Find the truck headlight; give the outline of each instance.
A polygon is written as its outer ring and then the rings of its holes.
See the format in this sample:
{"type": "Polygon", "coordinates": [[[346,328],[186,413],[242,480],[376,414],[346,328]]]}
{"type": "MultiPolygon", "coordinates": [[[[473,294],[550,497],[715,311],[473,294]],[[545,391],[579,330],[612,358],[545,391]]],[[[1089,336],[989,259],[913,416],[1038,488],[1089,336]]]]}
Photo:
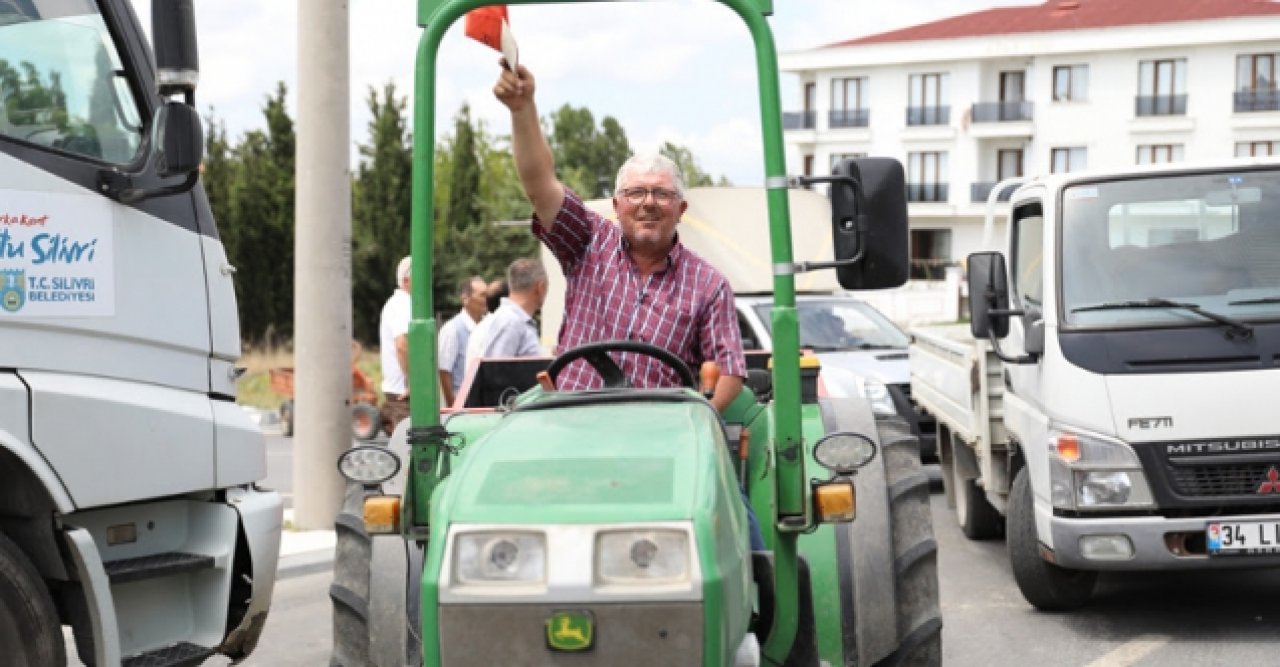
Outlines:
{"type": "Polygon", "coordinates": [[[891,394],[886,385],[878,381],[858,376],[856,383],[869,404],[873,414],[885,416],[894,416],[898,414],[891,394]]]}
{"type": "Polygon", "coordinates": [[[544,580],[546,568],[546,554],[545,539],[541,534],[525,532],[475,532],[458,534],[455,538],[453,557],[456,581],[463,584],[521,583],[536,583],[544,580]]]}
{"type": "Polygon", "coordinates": [[[1106,509],[1154,506],[1154,500],[1137,455],[1128,444],[1113,438],[1078,430],[1054,427],[1049,434],[1051,499],[1054,507],[1062,509],[1106,509]]]}
{"type": "Polygon", "coordinates": [[[626,530],[602,532],[597,535],[595,570],[598,580],[605,584],[637,584],[676,583],[689,580],[691,551],[688,532],[674,530],[626,530]]]}

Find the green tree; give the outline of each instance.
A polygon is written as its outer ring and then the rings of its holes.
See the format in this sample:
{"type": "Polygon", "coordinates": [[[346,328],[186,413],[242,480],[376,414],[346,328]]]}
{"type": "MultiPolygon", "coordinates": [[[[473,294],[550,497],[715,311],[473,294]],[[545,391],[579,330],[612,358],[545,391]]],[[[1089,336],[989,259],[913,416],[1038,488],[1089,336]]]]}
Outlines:
{"type": "Polygon", "coordinates": [[[687,148],[665,141],[659,151],[662,155],[674,161],[682,170],[686,187],[703,187],[715,185],[724,186],[732,185],[725,176],[721,176],[718,181],[701,169],[691,151],[687,148]]]}
{"type": "Polygon", "coordinates": [[[411,140],[405,116],[406,98],[397,96],[394,84],[389,82],[383,87],[381,96],[371,87],[366,101],[372,117],[368,125],[368,143],[359,144],[360,161],[353,185],[352,278],[354,336],[365,343],[376,344],[382,304],[395,287],[394,272],[399,260],[410,252],[411,183],[412,159],[411,140]]]}
{"type": "Polygon", "coordinates": [[[562,181],[586,198],[600,198],[611,192],[617,171],[630,154],[631,149],[624,130],[614,117],[605,117],[598,128],[590,109],[576,108],[566,104],[544,119],[544,125],[549,126],[548,139],[562,181]]]}

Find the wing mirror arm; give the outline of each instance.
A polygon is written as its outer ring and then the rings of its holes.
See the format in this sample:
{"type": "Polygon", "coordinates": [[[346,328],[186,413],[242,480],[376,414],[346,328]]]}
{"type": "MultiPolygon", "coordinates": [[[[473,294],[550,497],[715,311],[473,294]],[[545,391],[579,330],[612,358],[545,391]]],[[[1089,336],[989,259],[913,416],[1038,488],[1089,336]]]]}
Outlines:
{"type": "MultiPolygon", "coordinates": [[[[857,242],[857,251],[853,257],[846,259],[824,262],[794,262],[791,267],[793,273],[802,273],[822,269],[837,268],[854,265],[862,261],[864,257],[866,244],[865,240],[866,222],[862,216],[857,216],[847,223],[854,226],[857,242]]],[[[826,183],[837,187],[842,186],[850,188],[857,196],[858,184],[856,180],[848,176],[799,176],[792,179],[792,185],[799,187],[807,187],[814,184],[826,183]]]]}

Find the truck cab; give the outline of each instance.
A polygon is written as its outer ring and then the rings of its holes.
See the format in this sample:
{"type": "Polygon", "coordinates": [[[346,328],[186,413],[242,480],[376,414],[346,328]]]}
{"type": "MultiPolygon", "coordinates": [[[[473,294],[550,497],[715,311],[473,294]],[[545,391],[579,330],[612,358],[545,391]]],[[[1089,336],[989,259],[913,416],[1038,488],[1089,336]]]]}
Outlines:
{"type": "Polygon", "coordinates": [[[1273,411],[1280,365],[1280,162],[1238,161],[1051,176],[1027,182],[1011,198],[1006,253],[971,254],[968,265],[973,314],[971,332],[980,347],[968,356],[971,368],[947,361],[946,343],[926,334],[914,351],[916,398],[947,422],[947,460],[969,472],[989,506],[970,505],[970,511],[997,510],[1004,515],[1015,577],[1031,604],[1048,610],[1083,605],[1098,570],[1154,570],[1253,567],[1280,564],[1280,425],[1273,411]]]}
{"type": "Polygon", "coordinates": [[[195,48],[190,2],[154,3],[158,58],[153,56],[128,0],[73,3],[25,0],[0,7],[0,339],[0,558],[7,567],[0,569],[0,637],[27,637],[15,664],[63,664],[62,624],[72,626],[82,662],[101,665],[200,659],[217,651],[239,658],[252,650],[265,620],[275,574],[282,506],[279,494],[255,488],[266,472],[264,436],[234,400],[240,342],[232,274],[197,173],[203,141],[194,104],[195,48]]]}

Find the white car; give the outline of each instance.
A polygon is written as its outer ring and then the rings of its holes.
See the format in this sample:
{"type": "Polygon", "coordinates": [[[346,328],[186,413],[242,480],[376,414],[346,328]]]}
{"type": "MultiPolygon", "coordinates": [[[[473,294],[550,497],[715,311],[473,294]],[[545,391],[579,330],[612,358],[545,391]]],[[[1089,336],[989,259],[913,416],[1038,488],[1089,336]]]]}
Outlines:
{"type": "MultiPolygon", "coordinates": [[[[837,396],[864,395],[870,402],[873,412],[883,415],[898,415],[908,422],[920,440],[922,460],[936,461],[935,423],[933,418],[918,411],[910,398],[910,371],[907,352],[910,336],[873,307],[845,293],[798,294],[796,302],[802,348],[813,350],[821,360],[823,382],[830,394],[837,396]]],[[[770,315],[773,301],[772,294],[737,294],[736,303],[744,350],[772,350],[770,315]]]]}

